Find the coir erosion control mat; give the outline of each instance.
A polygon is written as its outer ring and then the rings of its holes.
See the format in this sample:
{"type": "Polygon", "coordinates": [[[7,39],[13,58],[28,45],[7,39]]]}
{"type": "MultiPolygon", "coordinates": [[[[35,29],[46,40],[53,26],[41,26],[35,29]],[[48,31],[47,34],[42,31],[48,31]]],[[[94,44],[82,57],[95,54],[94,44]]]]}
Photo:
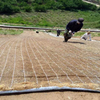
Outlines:
{"type": "Polygon", "coordinates": [[[65,87],[82,89],[87,89],[100,91],[100,41],[86,41],[78,39],[70,39],[67,43],[63,42],[63,38],[50,36],[51,35],[41,32],[37,33],[33,31],[25,31],[20,35],[11,36],[9,35],[0,35],[0,93],[4,92],[5,91],[17,91],[31,89],[41,89],[41,87],[55,87],[53,86],[61,87],[65,87]]]}

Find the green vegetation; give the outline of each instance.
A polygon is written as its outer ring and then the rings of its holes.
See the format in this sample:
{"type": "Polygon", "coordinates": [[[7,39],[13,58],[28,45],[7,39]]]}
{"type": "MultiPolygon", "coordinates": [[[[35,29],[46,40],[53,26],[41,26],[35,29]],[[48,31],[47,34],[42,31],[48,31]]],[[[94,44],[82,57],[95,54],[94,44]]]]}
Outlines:
{"type": "Polygon", "coordinates": [[[4,14],[0,16],[0,24],[7,25],[23,26],[38,27],[45,27],[56,28],[60,28],[65,29],[66,25],[69,21],[73,19],[77,19],[81,17],[85,19],[84,23],[83,28],[89,28],[93,29],[94,28],[98,28],[99,30],[100,26],[100,13],[96,11],[95,12],[93,11],[80,11],[82,10],[74,11],[70,11],[54,10],[56,11],[52,10],[49,10],[49,11],[45,13],[43,12],[35,12],[35,11],[28,13],[29,12],[24,12],[18,13],[11,15],[4,15],[4,14]]]}
{"type": "Polygon", "coordinates": [[[78,37],[76,36],[81,36],[86,32],[78,32],[73,36],[78,37]]]}
{"type": "Polygon", "coordinates": [[[92,37],[100,37],[100,33],[97,33],[93,32],[91,33],[92,37]]]}
{"type": "Polygon", "coordinates": [[[73,19],[77,19],[80,18],[80,17],[85,19],[83,28],[100,28],[100,8],[98,8],[95,6],[91,4],[83,2],[82,0],[47,0],[1,0],[0,3],[0,24],[7,25],[23,26],[38,27],[45,27],[56,28],[65,29],[66,25],[69,21],[73,19]]]}
{"type": "MultiPolygon", "coordinates": [[[[100,37],[100,33],[98,32],[91,32],[92,37],[100,37]]],[[[73,36],[75,37],[79,36],[80,37],[86,32],[78,32],[73,36]]]]}
{"type": "Polygon", "coordinates": [[[45,12],[49,10],[55,10],[60,9],[58,10],[76,11],[80,9],[81,10],[86,10],[84,11],[88,10],[95,11],[97,10],[97,7],[94,5],[84,2],[81,0],[0,0],[0,13],[5,14],[10,14],[17,13],[22,11],[27,12],[32,12],[34,10],[37,12],[45,12]]]}
{"type": "MultiPolygon", "coordinates": [[[[76,33],[75,32],[74,37],[80,37],[86,32],[80,32],[80,31],[76,33]]],[[[63,35],[64,33],[64,31],[60,31],[62,32],[59,34],[63,35]]],[[[57,33],[55,32],[54,32],[55,34],[57,33]]],[[[93,32],[93,34],[94,34],[94,33],[93,32]]]]}
{"type": "MultiPolygon", "coordinates": [[[[74,37],[80,37],[84,34],[86,33],[84,32],[80,32],[80,31],[76,33],[75,32],[74,37]]],[[[91,32],[91,36],[94,37],[100,37],[100,33],[98,32],[91,32]]],[[[62,35],[65,33],[62,31],[61,34],[62,35]]],[[[56,35],[56,32],[52,32],[55,33],[56,35]]]]}
{"type": "Polygon", "coordinates": [[[0,29],[0,35],[17,35],[22,33],[24,31],[22,30],[18,30],[6,29],[0,29]]]}

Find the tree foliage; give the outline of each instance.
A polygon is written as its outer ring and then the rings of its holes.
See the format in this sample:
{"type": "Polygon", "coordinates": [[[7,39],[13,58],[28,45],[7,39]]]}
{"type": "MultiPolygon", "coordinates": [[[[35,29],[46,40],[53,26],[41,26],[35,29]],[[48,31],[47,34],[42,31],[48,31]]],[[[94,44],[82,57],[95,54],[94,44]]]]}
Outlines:
{"type": "Polygon", "coordinates": [[[51,9],[54,10],[60,9],[61,10],[93,10],[91,11],[97,10],[97,7],[94,5],[86,3],[81,0],[0,0],[0,13],[9,13],[9,14],[18,12],[23,11],[27,12],[31,12],[33,8],[35,11],[42,12],[46,12],[46,11],[51,9]]]}

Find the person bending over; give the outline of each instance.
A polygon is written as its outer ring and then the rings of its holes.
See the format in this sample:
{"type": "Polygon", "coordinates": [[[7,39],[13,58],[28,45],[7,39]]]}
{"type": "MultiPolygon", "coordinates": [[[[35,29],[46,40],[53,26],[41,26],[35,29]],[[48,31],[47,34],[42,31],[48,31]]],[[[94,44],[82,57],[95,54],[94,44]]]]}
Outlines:
{"type": "Polygon", "coordinates": [[[81,39],[87,40],[89,37],[90,42],[91,40],[91,32],[89,31],[87,32],[86,33],[82,35],[81,39]]]}
{"type": "Polygon", "coordinates": [[[64,35],[64,42],[67,42],[69,38],[70,39],[73,35],[74,34],[76,34],[74,33],[80,30],[81,30],[82,26],[83,28],[83,23],[84,19],[82,18],[77,19],[79,20],[72,20],[66,25],[66,29],[64,35]],[[69,32],[70,31],[72,32],[69,32]]]}

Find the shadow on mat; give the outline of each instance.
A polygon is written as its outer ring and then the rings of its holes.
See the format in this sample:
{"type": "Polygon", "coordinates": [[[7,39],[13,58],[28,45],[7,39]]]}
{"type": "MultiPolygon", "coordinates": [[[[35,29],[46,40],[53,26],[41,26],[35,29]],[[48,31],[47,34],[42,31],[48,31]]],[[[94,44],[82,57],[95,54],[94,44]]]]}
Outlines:
{"type": "Polygon", "coordinates": [[[72,41],[68,41],[68,43],[75,43],[84,44],[86,44],[82,42],[78,42],[74,41],[76,42],[72,41]]]}

